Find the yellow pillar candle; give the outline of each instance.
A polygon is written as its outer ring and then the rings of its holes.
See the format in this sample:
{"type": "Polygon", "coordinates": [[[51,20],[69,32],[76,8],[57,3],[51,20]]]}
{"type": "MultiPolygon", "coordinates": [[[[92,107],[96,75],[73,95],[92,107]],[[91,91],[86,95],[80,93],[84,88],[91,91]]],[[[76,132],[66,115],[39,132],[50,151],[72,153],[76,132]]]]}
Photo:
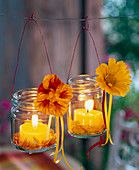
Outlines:
{"type": "Polygon", "coordinates": [[[27,122],[21,125],[20,128],[20,141],[23,142],[26,140],[30,141],[32,143],[34,140],[34,138],[40,142],[41,143],[43,142],[41,141],[46,141],[47,135],[47,126],[48,128],[47,124],[39,123],[38,122],[38,117],[37,115],[33,115],[32,118],[32,122],[30,123],[27,122]]]}
{"type": "Polygon", "coordinates": [[[76,109],[74,112],[74,121],[78,121],[80,125],[85,125],[96,126],[100,124],[100,123],[104,123],[102,112],[95,110],[88,111],[90,112],[88,113],[87,114],[86,109],[76,109]]]}
{"type": "Polygon", "coordinates": [[[103,116],[101,111],[95,110],[93,110],[93,100],[87,100],[85,103],[85,109],[75,109],[74,112],[74,121],[78,121],[80,125],[98,126],[101,124],[104,124],[103,116]]]}

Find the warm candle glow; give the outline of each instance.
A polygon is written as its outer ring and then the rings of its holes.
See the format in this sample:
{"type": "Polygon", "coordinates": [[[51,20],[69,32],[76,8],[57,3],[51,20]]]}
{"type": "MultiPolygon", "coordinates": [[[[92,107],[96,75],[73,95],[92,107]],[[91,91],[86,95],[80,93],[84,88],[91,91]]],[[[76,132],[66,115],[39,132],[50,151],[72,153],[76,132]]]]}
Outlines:
{"type": "Polygon", "coordinates": [[[90,99],[91,100],[87,100],[85,103],[85,107],[86,111],[90,111],[89,112],[93,109],[94,103],[94,101],[90,99]]]}
{"type": "Polygon", "coordinates": [[[74,112],[74,122],[76,122],[77,123],[73,124],[72,131],[73,129],[73,133],[78,134],[83,134],[81,135],[85,134],[84,135],[88,133],[89,134],[98,134],[103,132],[105,127],[104,124],[103,115],[101,111],[97,110],[94,109],[94,100],[92,99],[90,99],[85,101],[84,108],[75,109],[74,112]],[[79,129],[81,126],[82,128],[79,131],[79,129]],[[76,126],[77,124],[77,128],[76,126]]]}
{"type": "Polygon", "coordinates": [[[36,129],[38,124],[38,115],[32,115],[32,124],[34,129],[36,129]]]}
{"type": "Polygon", "coordinates": [[[34,139],[38,141],[40,144],[44,141],[46,141],[47,137],[47,128],[48,128],[47,124],[46,124],[39,122],[38,121],[38,115],[32,115],[32,121],[28,122],[26,122],[20,126],[20,141],[23,142],[26,140],[30,141],[30,143],[34,143],[34,139]]]}
{"type": "Polygon", "coordinates": [[[86,98],[85,94],[81,94],[78,96],[78,100],[81,101],[85,100],[86,98]]]}

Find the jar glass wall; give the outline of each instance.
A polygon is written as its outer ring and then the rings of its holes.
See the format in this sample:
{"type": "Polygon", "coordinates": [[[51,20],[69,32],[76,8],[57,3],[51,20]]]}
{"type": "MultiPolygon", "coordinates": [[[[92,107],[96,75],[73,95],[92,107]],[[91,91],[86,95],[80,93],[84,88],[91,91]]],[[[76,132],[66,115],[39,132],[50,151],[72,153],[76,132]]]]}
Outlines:
{"type": "Polygon", "coordinates": [[[55,147],[56,145],[56,139],[55,126],[56,128],[55,122],[55,118],[53,115],[51,120],[50,129],[48,128],[49,116],[36,110],[35,110],[33,102],[35,98],[36,100],[37,94],[37,88],[31,88],[29,89],[21,90],[15,93],[13,96],[12,102],[13,106],[11,109],[11,143],[18,149],[30,153],[43,152],[55,147]]]}
{"type": "Polygon", "coordinates": [[[89,138],[101,135],[105,132],[105,127],[103,115],[102,110],[102,101],[103,93],[101,89],[97,86],[96,81],[96,77],[91,75],[78,75],[77,77],[69,78],[68,83],[72,89],[73,94],[73,98],[72,98],[70,103],[69,104],[69,109],[67,117],[68,127],[68,133],[72,136],[79,138],[89,138]]]}

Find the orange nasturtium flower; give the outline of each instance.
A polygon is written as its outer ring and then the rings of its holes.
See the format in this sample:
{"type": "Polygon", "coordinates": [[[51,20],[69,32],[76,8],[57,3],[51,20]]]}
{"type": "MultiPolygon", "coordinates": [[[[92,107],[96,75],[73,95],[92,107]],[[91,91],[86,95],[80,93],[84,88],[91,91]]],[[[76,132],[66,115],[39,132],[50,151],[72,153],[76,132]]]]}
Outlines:
{"type": "Polygon", "coordinates": [[[130,80],[131,78],[130,74],[130,70],[127,69],[127,65],[122,61],[116,62],[115,58],[110,58],[108,62],[108,65],[104,63],[97,67],[96,72],[97,75],[96,80],[97,84],[99,85],[101,89],[106,91],[108,93],[112,95],[115,95],[124,97],[126,94],[127,91],[128,93],[130,89],[129,85],[130,85],[132,81],[130,80]]]}
{"type": "Polygon", "coordinates": [[[38,89],[37,98],[38,99],[34,100],[34,104],[36,109],[37,110],[48,115],[52,115],[57,116],[59,117],[64,115],[67,112],[68,108],[68,103],[69,103],[71,98],[73,97],[72,93],[72,89],[69,85],[65,84],[54,74],[49,74],[51,75],[46,75],[43,80],[43,82],[39,85],[38,89]]]}

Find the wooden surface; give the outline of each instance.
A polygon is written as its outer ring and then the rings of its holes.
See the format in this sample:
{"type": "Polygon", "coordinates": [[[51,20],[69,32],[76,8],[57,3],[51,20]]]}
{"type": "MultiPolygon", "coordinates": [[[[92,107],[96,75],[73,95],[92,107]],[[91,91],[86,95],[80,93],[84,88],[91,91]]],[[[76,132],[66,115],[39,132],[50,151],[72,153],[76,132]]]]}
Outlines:
{"type": "MultiPolygon", "coordinates": [[[[101,27],[101,21],[99,20],[94,20],[92,21],[88,21],[89,25],[89,29],[94,39],[98,53],[100,60],[100,62],[104,61],[104,46],[103,35],[101,27]]],[[[95,49],[90,36],[88,35],[90,34],[86,34],[86,58],[87,62],[86,63],[87,73],[92,74],[96,73],[95,72],[96,67],[99,65],[96,54],[95,49]]],[[[90,18],[96,18],[101,17],[101,12],[102,1],[92,0],[87,0],[86,3],[86,16],[88,16],[90,18]]]]}
{"type": "MultiPolygon", "coordinates": [[[[48,151],[43,153],[33,154],[32,155],[22,152],[21,152],[16,149],[11,144],[10,146],[4,147],[0,147],[0,170],[1,170],[1,167],[4,164],[6,166],[10,164],[13,166],[15,166],[19,169],[21,170],[28,169],[30,170],[31,168],[34,169],[36,169],[31,167],[32,166],[36,167],[37,170],[42,170],[46,169],[49,170],[51,167],[51,170],[69,170],[69,169],[65,163],[63,159],[56,165],[53,162],[53,156],[49,156],[52,151],[48,151]],[[21,168],[21,166],[27,168],[21,168]],[[29,162],[30,162],[30,164],[26,164],[29,162]],[[18,163],[19,162],[21,163],[18,163]],[[57,169],[54,169],[55,168],[57,169]]],[[[66,159],[69,165],[74,169],[80,169],[83,165],[76,159],[69,155],[65,154],[66,159]]],[[[62,155],[60,152],[58,155],[58,159],[60,157],[62,157],[62,155]]],[[[5,169],[8,170],[16,170],[14,169],[5,169]]],[[[2,169],[3,170],[4,168],[2,169]]]]}
{"type": "MultiPolygon", "coordinates": [[[[82,28],[82,22],[76,21],[38,21],[45,39],[52,68],[53,72],[58,75],[63,82],[66,82],[67,74],[68,76],[69,67],[75,44],[77,37],[79,33],[82,28]]],[[[20,57],[19,66],[16,79],[14,91],[31,87],[37,87],[40,83],[45,75],[50,73],[45,53],[43,44],[37,28],[34,23],[30,23],[27,27],[23,41],[20,57]]],[[[13,19],[6,17],[0,17],[0,86],[0,100],[6,99],[10,100],[10,92],[12,85],[13,78],[16,62],[18,47],[22,32],[25,21],[18,19],[13,19]]],[[[21,16],[25,16],[29,17],[34,11],[35,17],[48,18],[81,18],[81,0],[72,0],[68,1],[62,0],[46,0],[48,1],[41,0],[37,1],[31,0],[19,0],[21,1],[13,0],[8,0],[6,1],[0,1],[0,9],[1,13],[5,13],[10,15],[21,16]]],[[[90,31],[94,37],[99,54],[100,58],[103,58],[104,51],[103,38],[101,29],[100,24],[100,20],[94,21],[89,21],[89,27],[90,31]]],[[[98,65],[95,52],[90,38],[87,34],[86,57],[86,63],[87,73],[93,74],[95,69],[98,65]]],[[[86,16],[88,15],[89,18],[98,17],[100,16],[101,1],[91,0],[86,0],[86,16]]],[[[81,38],[79,41],[75,55],[75,60],[74,60],[71,72],[71,77],[81,73],[81,47],[81,38]]],[[[82,159],[81,150],[82,142],[76,139],[72,139],[73,144],[76,143],[74,146],[76,146],[74,155],[80,159],[82,159]]],[[[100,167],[101,157],[102,153],[99,151],[95,151],[95,158],[93,155],[89,161],[97,165],[96,166],[100,167]]],[[[90,140],[90,145],[95,141],[90,140]]],[[[69,149],[67,145],[67,153],[69,149]]]]}
{"type": "MultiPolygon", "coordinates": [[[[82,22],[76,21],[38,21],[45,39],[52,68],[53,72],[59,76],[63,82],[66,82],[67,74],[68,76],[69,67],[75,44],[79,32],[82,28],[82,22]]],[[[14,92],[20,89],[38,86],[42,80],[45,75],[50,73],[43,44],[37,28],[34,23],[29,23],[26,30],[21,49],[20,57],[19,66],[16,79],[14,92]]],[[[24,24],[24,20],[13,19],[6,17],[0,17],[0,38],[0,77],[1,81],[0,86],[0,99],[5,98],[10,98],[10,88],[11,90],[16,61],[18,47],[22,32],[24,24]]],[[[0,10],[10,15],[23,16],[31,16],[32,12],[35,12],[35,17],[48,18],[81,18],[81,1],[77,0],[77,1],[72,0],[70,1],[59,0],[37,1],[29,0],[31,1],[21,1],[17,3],[13,0],[12,3],[9,1],[0,1],[0,10]]],[[[87,60],[87,73],[93,74],[95,68],[98,64],[93,46],[90,38],[87,34],[86,58],[87,60]]],[[[99,20],[95,21],[89,21],[90,29],[94,37],[99,53],[100,58],[102,58],[103,52],[103,47],[102,34],[100,26],[100,21],[99,20]]],[[[86,0],[86,14],[89,18],[94,17],[100,17],[100,10],[101,4],[97,1],[86,0]]],[[[81,73],[81,38],[79,41],[75,55],[75,60],[74,60],[71,72],[71,77],[81,73]]]]}
{"type": "Polygon", "coordinates": [[[65,170],[59,164],[55,164],[50,158],[49,156],[43,153],[38,154],[34,154],[30,155],[26,153],[19,152],[15,153],[10,152],[6,152],[1,154],[0,155],[0,169],[15,170],[28,170],[33,169],[42,170],[46,169],[47,170],[53,170],[51,169],[58,170],[65,170]]]}

